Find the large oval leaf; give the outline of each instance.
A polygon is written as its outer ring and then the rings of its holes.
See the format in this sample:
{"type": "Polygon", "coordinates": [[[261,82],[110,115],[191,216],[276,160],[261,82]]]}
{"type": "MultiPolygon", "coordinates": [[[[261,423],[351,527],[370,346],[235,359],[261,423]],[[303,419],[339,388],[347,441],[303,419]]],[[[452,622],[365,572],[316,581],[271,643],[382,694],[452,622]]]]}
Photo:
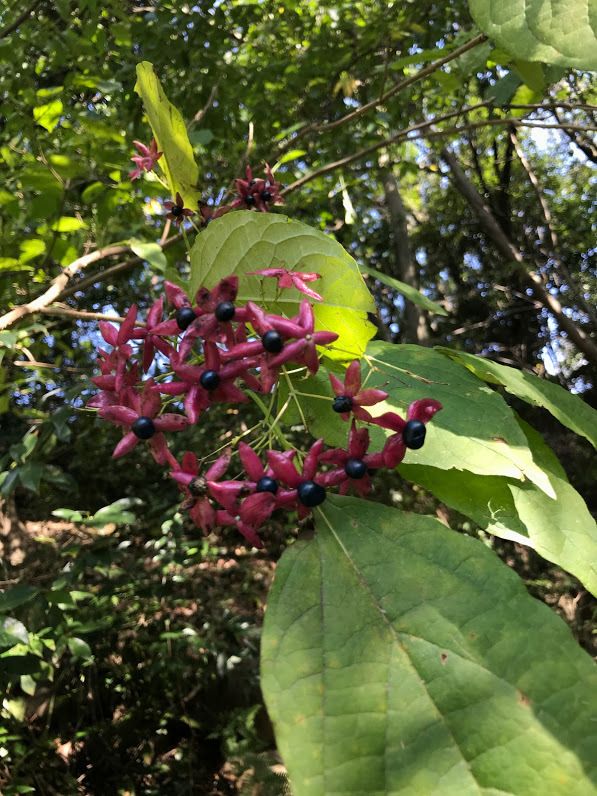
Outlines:
{"type": "Polygon", "coordinates": [[[297,313],[300,300],[306,296],[294,288],[278,290],[276,279],[247,276],[246,272],[273,267],[281,267],[296,271],[321,273],[321,279],[311,284],[322,297],[324,302],[313,301],[317,328],[335,331],[341,336],[332,349],[337,357],[346,359],[361,355],[376,330],[366,319],[367,312],[375,312],[375,305],[354,260],[335,239],[311,227],[278,214],[260,214],[248,211],[237,211],[215,220],[197,237],[191,251],[191,279],[186,288],[192,296],[202,284],[211,288],[221,279],[233,273],[239,276],[239,301],[243,303],[249,300],[262,303],[270,310],[290,317],[297,313]]]}
{"type": "Polygon", "coordinates": [[[532,482],[494,476],[483,476],[456,470],[443,471],[436,468],[416,466],[402,466],[401,473],[407,478],[424,487],[449,506],[471,518],[489,533],[533,547],[542,556],[577,577],[590,592],[597,596],[597,525],[581,495],[571,486],[555,455],[544,442],[540,434],[520,420],[536,462],[546,471],[555,494],[555,499],[550,498],[532,482]]]}
{"type": "Polygon", "coordinates": [[[151,63],[143,62],[137,65],[137,79],[135,90],[143,101],[144,109],[158,146],[158,150],[164,152],[157,164],[162,168],[173,196],[179,191],[186,206],[193,209],[197,208],[200,195],[197,190],[198,170],[182,116],[179,112],[169,101],[151,63]]]}
{"type": "Polygon", "coordinates": [[[470,0],[469,5],[472,16],[481,30],[495,41],[503,50],[517,58],[529,61],[538,61],[589,70],[597,69],[597,6],[593,0],[493,0],[470,0]]]}
{"type": "Polygon", "coordinates": [[[529,597],[518,577],[480,542],[448,531],[434,519],[407,514],[365,501],[334,496],[318,512],[316,539],[288,548],[279,563],[268,603],[262,643],[262,687],[295,796],[430,794],[449,796],[501,794],[567,796],[596,794],[597,761],[595,757],[597,694],[597,672],[592,661],[576,644],[565,624],[544,605],[529,597]]]}

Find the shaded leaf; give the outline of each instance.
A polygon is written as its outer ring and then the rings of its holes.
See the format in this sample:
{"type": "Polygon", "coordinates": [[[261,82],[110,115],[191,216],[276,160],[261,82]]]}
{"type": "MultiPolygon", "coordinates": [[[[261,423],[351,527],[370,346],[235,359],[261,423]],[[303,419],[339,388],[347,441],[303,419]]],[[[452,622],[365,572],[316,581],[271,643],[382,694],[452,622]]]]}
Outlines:
{"type": "Polygon", "coordinates": [[[144,241],[133,239],[130,242],[130,246],[133,252],[148,262],[159,271],[163,272],[167,266],[167,260],[161,246],[155,242],[144,241]]]}
{"type": "Polygon", "coordinates": [[[23,584],[18,584],[0,594],[0,613],[6,613],[27,602],[38,592],[37,588],[23,584]]]}
{"type": "Polygon", "coordinates": [[[382,273],[374,269],[361,265],[360,271],[369,275],[375,279],[392,288],[413,303],[435,314],[447,316],[448,312],[439,304],[433,301],[416,289],[409,285],[382,273]]]}

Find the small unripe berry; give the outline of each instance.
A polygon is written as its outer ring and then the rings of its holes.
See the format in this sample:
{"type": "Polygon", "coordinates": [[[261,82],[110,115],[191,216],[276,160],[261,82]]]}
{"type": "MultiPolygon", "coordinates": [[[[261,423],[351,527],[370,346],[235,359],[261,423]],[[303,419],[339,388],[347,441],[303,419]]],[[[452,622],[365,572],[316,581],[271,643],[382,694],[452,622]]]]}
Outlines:
{"type": "Polygon", "coordinates": [[[131,429],[134,434],[140,439],[145,440],[150,439],[156,432],[155,426],[153,420],[146,416],[139,416],[134,422],[131,429]]]}
{"type": "Polygon", "coordinates": [[[367,466],[363,460],[355,458],[351,458],[346,461],[344,468],[346,474],[353,479],[360,479],[367,473],[367,466]]]}
{"type": "Polygon", "coordinates": [[[353,404],[352,398],[345,395],[335,396],[332,406],[333,410],[338,413],[343,413],[350,412],[352,408],[353,404]]]}
{"type": "Polygon", "coordinates": [[[215,309],[214,314],[218,321],[223,322],[231,321],[234,317],[235,313],[235,307],[233,303],[229,301],[223,301],[218,304],[215,309]]]}
{"type": "Polygon", "coordinates": [[[196,315],[194,311],[191,307],[183,307],[177,311],[175,318],[178,326],[181,331],[186,330],[191,323],[196,319],[196,315]]]}
{"type": "Polygon", "coordinates": [[[215,370],[211,370],[204,371],[199,380],[200,384],[205,390],[210,391],[216,390],[220,383],[220,376],[215,370]]]}
{"type": "Polygon", "coordinates": [[[423,445],[425,440],[426,432],[425,424],[419,420],[408,420],[402,432],[402,438],[406,447],[412,449],[420,449],[423,445]]]}
{"type": "Polygon", "coordinates": [[[261,338],[262,343],[265,350],[270,353],[279,353],[283,347],[283,339],[280,333],[276,330],[269,330],[261,338]]]}
{"type": "Polygon", "coordinates": [[[308,480],[301,483],[298,487],[297,492],[299,501],[305,506],[311,508],[318,506],[326,499],[325,489],[314,481],[308,480]]]}
{"type": "Polygon", "coordinates": [[[257,482],[256,487],[256,492],[269,492],[273,494],[276,494],[278,490],[278,483],[275,479],[268,476],[264,476],[257,482]]]}

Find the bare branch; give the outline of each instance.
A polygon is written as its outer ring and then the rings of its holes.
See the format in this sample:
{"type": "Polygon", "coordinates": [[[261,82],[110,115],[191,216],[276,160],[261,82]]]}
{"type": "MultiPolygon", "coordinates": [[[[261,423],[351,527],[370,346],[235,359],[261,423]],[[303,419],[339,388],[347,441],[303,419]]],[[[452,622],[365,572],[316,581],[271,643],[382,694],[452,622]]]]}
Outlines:
{"type": "Polygon", "coordinates": [[[520,161],[537,195],[550,239],[551,245],[551,257],[556,269],[560,273],[563,280],[573,292],[578,302],[589,318],[595,330],[597,330],[597,315],[592,307],[582,294],[568,268],[558,255],[558,241],[549,207],[540,186],[539,182],[526,157],[514,132],[512,130],[510,137],[520,161]]]}
{"type": "Polygon", "coordinates": [[[200,109],[187,125],[187,132],[197,123],[200,121],[212,105],[218,93],[221,82],[221,78],[220,77],[212,87],[209,97],[202,109],[200,109]]]}
{"type": "MultiPolygon", "coordinates": [[[[67,284],[74,275],[90,264],[109,257],[131,251],[128,245],[106,247],[81,257],[66,267],[60,275],[53,280],[49,288],[42,294],[32,301],[14,308],[0,318],[0,330],[7,328],[12,325],[21,318],[39,311],[57,301],[61,300],[91,284],[102,281],[112,274],[134,266],[143,262],[143,258],[137,256],[104,271],[88,280],[81,280],[77,285],[66,289],[67,284]]],[[[165,248],[181,239],[181,233],[169,239],[161,245],[165,248]]]]}
{"type": "MultiPolygon", "coordinates": [[[[112,321],[117,323],[121,323],[125,321],[124,317],[91,312],[80,311],[64,307],[43,307],[38,310],[39,312],[44,314],[76,318],[84,320],[99,320],[112,321]]],[[[142,326],[142,324],[137,324],[138,326],[142,326]]]]}
{"type": "Polygon", "coordinates": [[[516,263],[519,267],[515,270],[521,279],[531,290],[536,299],[555,317],[559,325],[568,335],[570,339],[590,361],[597,362],[597,344],[565,313],[561,304],[546,288],[539,274],[530,269],[521,252],[507,237],[481,195],[462,169],[452,150],[445,148],[441,152],[441,158],[448,166],[454,184],[468,202],[483,228],[507,262],[516,263]]]}
{"type": "Polygon", "coordinates": [[[340,126],[350,122],[387,101],[391,97],[403,91],[408,87],[436,71],[447,63],[486,41],[488,37],[481,34],[437,61],[420,70],[415,74],[402,81],[376,99],[362,106],[353,112],[333,122],[313,123],[308,124],[298,130],[294,136],[281,146],[277,153],[277,158],[291,148],[302,138],[310,132],[328,132],[340,126]]]}
{"type": "Polygon", "coordinates": [[[41,2],[41,0],[34,0],[34,2],[23,12],[17,18],[14,22],[7,26],[4,30],[0,31],[0,39],[7,37],[23,23],[27,20],[41,2]]]}

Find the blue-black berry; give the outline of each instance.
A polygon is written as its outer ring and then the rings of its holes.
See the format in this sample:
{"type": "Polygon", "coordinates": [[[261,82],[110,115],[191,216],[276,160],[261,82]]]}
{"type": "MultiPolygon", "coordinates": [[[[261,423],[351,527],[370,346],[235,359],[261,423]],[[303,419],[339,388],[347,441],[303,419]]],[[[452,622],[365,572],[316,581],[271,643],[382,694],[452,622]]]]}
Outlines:
{"type": "Polygon", "coordinates": [[[280,333],[276,330],[269,330],[261,338],[262,343],[265,350],[270,353],[279,353],[283,347],[283,339],[280,333]]]}
{"type": "Polygon", "coordinates": [[[235,307],[233,303],[229,301],[223,301],[218,304],[215,309],[214,314],[218,321],[223,322],[231,321],[234,317],[235,313],[235,307]]]}
{"type": "Polygon", "coordinates": [[[250,194],[246,196],[244,200],[246,205],[251,206],[255,204],[255,197],[250,194]]]}
{"type": "Polygon", "coordinates": [[[266,476],[264,476],[257,482],[256,487],[256,492],[269,492],[273,494],[276,494],[278,490],[278,482],[273,478],[266,476]]]}
{"type": "Polygon", "coordinates": [[[271,192],[267,190],[266,190],[261,193],[261,197],[263,201],[268,202],[271,198],[271,192]]]}
{"type": "Polygon", "coordinates": [[[353,479],[360,479],[367,473],[367,466],[363,460],[355,458],[351,458],[346,461],[344,468],[346,475],[353,479]]]}
{"type": "Polygon", "coordinates": [[[183,207],[182,207],[178,205],[173,205],[170,212],[175,218],[181,216],[183,213],[183,207]]]}
{"type": "Polygon", "coordinates": [[[220,383],[220,376],[215,370],[211,370],[204,371],[199,380],[200,384],[205,390],[210,391],[216,390],[220,383]]]}
{"type": "Polygon", "coordinates": [[[402,438],[406,447],[412,449],[420,449],[424,444],[426,433],[426,428],[424,423],[419,420],[408,420],[402,432],[402,438]]]}
{"type": "Polygon", "coordinates": [[[177,311],[175,318],[178,326],[181,331],[186,330],[192,322],[196,319],[196,315],[194,311],[191,307],[183,307],[177,311]]]}
{"type": "Polygon", "coordinates": [[[155,426],[153,420],[146,416],[139,416],[134,422],[131,431],[140,439],[146,440],[151,438],[156,432],[155,426]]]}
{"type": "Polygon", "coordinates": [[[301,483],[298,487],[297,492],[299,501],[305,506],[311,508],[318,506],[326,499],[325,489],[314,481],[308,480],[301,483]]]}
{"type": "Polygon", "coordinates": [[[344,395],[340,395],[335,397],[333,401],[332,407],[335,412],[339,413],[343,413],[350,412],[353,406],[352,398],[348,396],[344,395]]]}

